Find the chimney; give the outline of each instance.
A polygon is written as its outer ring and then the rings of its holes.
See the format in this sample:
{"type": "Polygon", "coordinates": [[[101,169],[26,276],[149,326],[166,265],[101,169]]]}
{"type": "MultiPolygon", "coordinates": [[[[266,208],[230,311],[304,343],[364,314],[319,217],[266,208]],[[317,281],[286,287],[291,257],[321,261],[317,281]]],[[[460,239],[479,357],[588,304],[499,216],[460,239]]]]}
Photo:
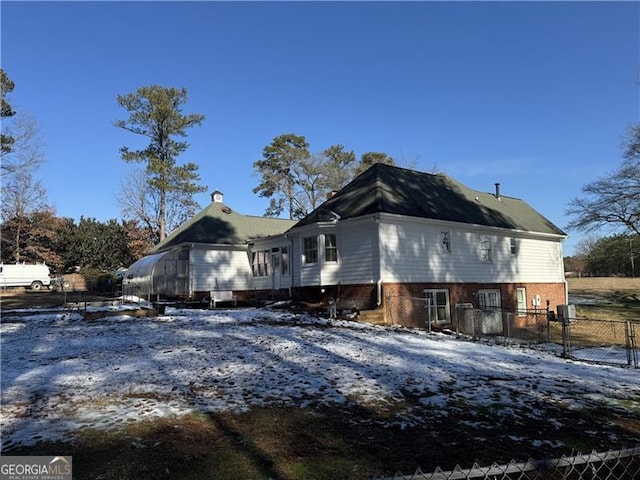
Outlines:
{"type": "Polygon", "coordinates": [[[223,203],[223,193],[218,190],[215,190],[211,195],[211,201],[215,203],[223,203]]]}
{"type": "Polygon", "coordinates": [[[327,200],[330,199],[335,196],[338,192],[338,190],[331,190],[327,195],[327,200]]]}
{"type": "Polygon", "coordinates": [[[495,183],[495,197],[498,199],[500,199],[500,183],[495,183]]]}

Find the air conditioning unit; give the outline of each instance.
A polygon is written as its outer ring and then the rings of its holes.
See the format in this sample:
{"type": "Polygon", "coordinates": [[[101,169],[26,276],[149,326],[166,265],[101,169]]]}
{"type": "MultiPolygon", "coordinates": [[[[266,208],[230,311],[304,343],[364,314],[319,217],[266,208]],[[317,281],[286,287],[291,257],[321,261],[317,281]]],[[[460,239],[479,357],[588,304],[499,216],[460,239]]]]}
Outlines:
{"type": "Polygon", "coordinates": [[[576,306],[573,304],[569,304],[567,305],[558,305],[557,308],[558,320],[563,321],[572,321],[576,320],[576,306]]]}

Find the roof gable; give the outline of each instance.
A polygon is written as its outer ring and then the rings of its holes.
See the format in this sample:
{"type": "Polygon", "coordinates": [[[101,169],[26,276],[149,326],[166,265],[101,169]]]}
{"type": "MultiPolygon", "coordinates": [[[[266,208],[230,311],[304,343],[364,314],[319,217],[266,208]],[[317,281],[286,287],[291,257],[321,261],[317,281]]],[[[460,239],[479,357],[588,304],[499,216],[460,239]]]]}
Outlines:
{"type": "Polygon", "coordinates": [[[220,202],[214,201],[189,220],[176,229],[161,242],[153,248],[151,252],[158,252],[185,243],[197,243],[227,245],[234,245],[245,244],[251,238],[275,235],[281,234],[294,225],[295,221],[275,218],[252,216],[239,214],[220,202]]]}
{"type": "Polygon", "coordinates": [[[325,221],[329,221],[337,215],[342,219],[353,218],[376,213],[386,213],[407,216],[543,233],[561,235],[565,233],[521,199],[503,196],[498,197],[492,194],[473,190],[443,174],[430,174],[378,163],[357,177],[334,196],[326,201],[298,223],[295,227],[325,221]]]}

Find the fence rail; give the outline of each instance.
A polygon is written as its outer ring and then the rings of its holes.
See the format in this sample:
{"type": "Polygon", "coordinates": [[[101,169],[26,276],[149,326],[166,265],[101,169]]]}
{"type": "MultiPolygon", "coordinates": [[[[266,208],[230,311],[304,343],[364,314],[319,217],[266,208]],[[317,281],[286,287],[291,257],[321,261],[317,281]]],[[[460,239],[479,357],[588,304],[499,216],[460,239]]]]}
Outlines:
{"type": "Polygon", "coordinates": [[[433,473],[424,473],[419,469],[411,475],[404,475],[398,471],[393,477],[374,476],[372,480],[467,480],[475,479],[498,480],[579,480],[583,479],[622,480],[630,480],[640,478],[640,446],[633,448],[598,453],[594,452],[586,455],[579,454],[575,456],[558,458],[550,460],[535,460],[531,459],[523,463],[512,462],[502,465],[494,464],[483,468],[477,464],[468,469],[463,469],[459,466],[449,471],[444,471],[438,468],[433,473]]]}

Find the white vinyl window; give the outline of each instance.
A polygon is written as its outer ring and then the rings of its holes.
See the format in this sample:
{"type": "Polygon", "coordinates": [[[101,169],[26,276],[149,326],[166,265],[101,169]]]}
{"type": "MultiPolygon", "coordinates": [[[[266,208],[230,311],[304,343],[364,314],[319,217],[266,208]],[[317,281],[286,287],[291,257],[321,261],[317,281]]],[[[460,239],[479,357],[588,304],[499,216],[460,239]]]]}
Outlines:
{"type": "Polygon", "coordinates": [[[338,260],[337,240],[335,234],[325,234],[325,262],[337,262],[338,260]]]}
{"type": "Polygon", "coordinates": [[[485,290],[479,290],[478,293],[479,308],[483,310],[497,310],[501,308],[501,303],[500,290],[494,289],[489,289],[485,290]]]}
{"type": "Polygon", "coordinates": [[[521,287],[516,289],[517,302],[517,306],[518,316],[526,316],[527,312],[526,291],[525,287],[521,287]]]}
{"type": "Polygon", "coordinates": [[[427,322],[430,318],[432,323],[450,323],[450,316],[449,293],[448,289],[424,289],[425,301],[425,308],[427,308],[427,322]]]}
{"type": "Polygon", "coordinates": [[[252,252],[252,272],[254,277],[269,276],[270,253],[269,249],[265,251],[258,251],[252,252]]]}
{"type": "Polygon", "coordinates": [[[318,262],[318,243],[316,235],[311,237],[303,237],[303,256],[304,254],[303,263],[306,264],[314,264],[318,262]]]}
{"type": "Polygon", "coordinates": [[[480,257],[482,262],[492,263],[492,249],[491,242],[488,236],[481,236],[480,247],[480,257]]]}
{"type": "Polygon", "coordinates": [[[284,277],[289,275],[289,258],[288,247],[281,247],[281,273],[284,277]]]}
{"type": "Polygon", "coordinates": [[[450,253],[451,251],[450,234],[450,232],[446,231],[445,232],[441,232],[441,251],[444,253],[450,253]]]}
{"type": "Polygon", "coordinates": [[[517,240],[514,238],[510,238],[510,251],[511,255],[517,255],[518,249],[517,240]]]}

